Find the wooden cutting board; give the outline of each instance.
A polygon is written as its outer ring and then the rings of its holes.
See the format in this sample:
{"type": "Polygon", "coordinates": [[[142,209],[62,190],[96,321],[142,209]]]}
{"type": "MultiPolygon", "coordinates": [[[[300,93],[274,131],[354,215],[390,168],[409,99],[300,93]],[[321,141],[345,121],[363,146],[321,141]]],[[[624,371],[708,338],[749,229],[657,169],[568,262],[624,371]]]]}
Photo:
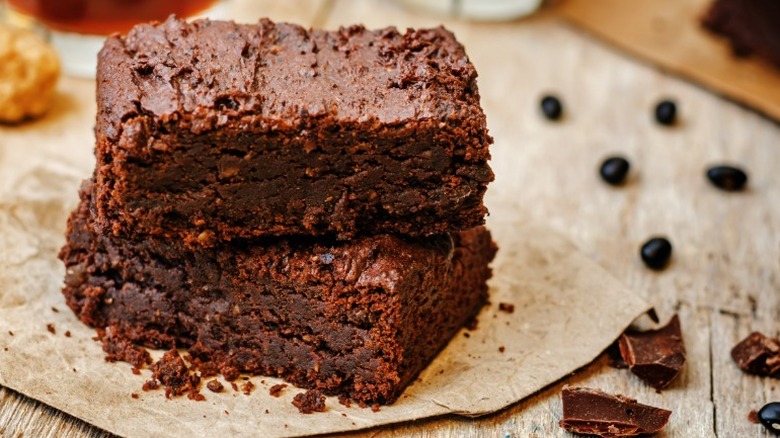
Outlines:
{"type": "Polygon", "coordinates": [[[571,22],[612,44],[656,66],[707,87],[720,94],[751,107],[776,120],[780,120],[780,68],[755,57],[739,58],[733,55],[729,42],[724,38],[714,35],[701,26],[700,20],[713,0],[563,0],[555,7],[556,11],[571,22]]]}

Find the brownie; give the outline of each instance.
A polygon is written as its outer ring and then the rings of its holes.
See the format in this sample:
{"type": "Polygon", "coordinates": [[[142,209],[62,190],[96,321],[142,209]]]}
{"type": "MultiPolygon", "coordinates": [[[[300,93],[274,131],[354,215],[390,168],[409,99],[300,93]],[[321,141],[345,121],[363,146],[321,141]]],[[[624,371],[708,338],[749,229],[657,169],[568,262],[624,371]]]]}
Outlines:
{"type": "Polygon", "coordinates": [[[332,31],[307,30],[299,26],[262,20],[250,25],[205,20],[189,23],[172,17],[163,23],[138,25],[126,36],[111,36],[100,53],[98,67],[96,145],[96,225],[117,235],[151,235],[171,237],[207,246],[232,238],[289,235],[334,235],[343,240],[357,236],[388,233],[424,236],[468,229],[484,223],[483,194],[494,176],[488,164],[490,143],[476,82],[477,73],[454,36],[443,28],[400,31],[392,28],[370,31],[359,25],[332,31]]]}
{"type": "Polygon", "coordinates": [[[90,213],[94,186],[88,181],[82,186],[82,202],[69,219],[66,245],[59,254],[66,266],[64,294],[68,305],[83,322],[97,328],[109,327],[117,337],[155,348],[184,347],[199,362],[216,364],[223,374],[235,377],[237,371],[281,377],[297,386],[350,397],[364,403],[391,403],[466,322],[475,316],[487,300],[488,265],[497,251],[488,231],[482,226],[446,235],[412,238],[384,234],[345,241],[298,237],[237,240],[194,251],[180,240],[159,238],[133,239],[97,232],[90,213]]]}
{"type": "Polygon", "coordinates": [[[751,54],[755,54],[780,67],[780,3],[776,0],[715,0],[708,11],[703,20],[703,24],[712,31],[725,36],[730,40],[734,53],[739,56],[747,56],[751,54]]]}

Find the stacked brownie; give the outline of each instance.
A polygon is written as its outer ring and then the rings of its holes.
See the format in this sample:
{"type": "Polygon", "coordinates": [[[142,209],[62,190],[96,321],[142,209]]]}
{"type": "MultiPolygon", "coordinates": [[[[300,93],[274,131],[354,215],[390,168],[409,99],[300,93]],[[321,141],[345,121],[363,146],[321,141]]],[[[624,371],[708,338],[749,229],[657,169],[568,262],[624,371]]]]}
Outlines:
{"type": "Polygon", "coordinates": [[[487,300],[488,265],[497,251],[483,223],[486,212],[481,199],[493,175],[487,163],[490,143],[476,85],[476,73],[460,44],[444,28],[399,32],[393,28],[371,31],[357,25],[328,33],[264,20],[252,26],[206,20],[189,23],[172,18],[163,23],[139,25],[126,36],[110,37],[98,57],[97,165],[92,179],[82,184],[80,205],[70,216],[66,245],[60,255],[67,268],[64,291],[68,304],[82,321],[143,345],[186,348],[199,362],[213,364],[227,376],[242,372],[279,376],[297,385],[370,403],[391,403],[487,300]]]}

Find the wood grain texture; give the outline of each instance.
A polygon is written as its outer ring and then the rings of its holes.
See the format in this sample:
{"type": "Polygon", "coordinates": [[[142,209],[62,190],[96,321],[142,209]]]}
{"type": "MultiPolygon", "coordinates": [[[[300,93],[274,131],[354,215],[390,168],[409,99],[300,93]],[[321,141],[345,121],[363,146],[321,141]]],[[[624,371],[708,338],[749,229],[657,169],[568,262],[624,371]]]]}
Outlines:
{"type": "MultiPolygon", "coordinates": [[[[345,435],[352,437],[531,437],[572,436],[556,426],[561,416],[560,389],[565,384],[589,386],[635,397],[640,401],[673,410],[672,420],[660,437],[769,437],[762,428],[746,421],[747,412],[780,397],[777,381],[742,374],[730,360],[729,348],[754,329],[775,336],[780,330],[780,177],[780,128],[777,124],[690,84],[636,62],[569,27],[549,13],[513,23],[483,24],[443,20],[465,45],[480,74],[480,90],[495,144],[492,152],[497,181],[488,193],[488,204],[495,215],[507,207],[490,201],[510,192],[529,220],[543,221],[571,238],[583,251],[656,306],[662,321],[679,312],[689,359],[683,376],[660,395],[625,370],[610,369],[604,357],[524,402],[479,420],[447,417],[345,435]],[[750,173],[749,189],[743,193],[723,193],[710,186],[704,176],[707,165],[723,162],[739,163],[750,173]],[[675,247],[671,265],[663,273],[646,270],[639,259],[638,248],[645,239],[658,233],[669,237],[675,247]],[[633,165],[627,185],[615,189],[601,183],[596,172],[603,157],[617,153],[627,156],[633,165]],[[652,118],[652,107],[661,97],[672,97],[679,102],[680,124],[671,128],[657,127],[652,118]],[[556,92],[565,104],[565,117],[559,122],[549,122],[539,115],[538,100],[545,92],[556,92]]],[[[105,433],[5,389],[0,389],[0,436],[33,436],[104,437],[105,433]]],[[[308,18],[330,28],[361,21],[370,27],[439,25],[443,18],[414,14],[391,2],[339,0],[308,18]]],[[[262,15],[273,8],[270,1],[256,10],[262,15]]]]}

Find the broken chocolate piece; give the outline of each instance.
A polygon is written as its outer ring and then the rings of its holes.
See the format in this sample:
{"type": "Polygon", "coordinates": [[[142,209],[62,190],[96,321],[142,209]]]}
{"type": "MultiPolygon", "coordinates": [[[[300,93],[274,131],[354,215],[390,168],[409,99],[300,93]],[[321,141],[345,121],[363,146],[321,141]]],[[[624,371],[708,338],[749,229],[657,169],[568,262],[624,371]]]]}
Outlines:
{"type": "Polygon", "coordinates": [[[559,423],[560,427],[574,433],[596,435],[604,437],[627,437],[658,432],[666,425],[672,412],[667,410],[637,403],[635,399],[619,395],[608,394],[596,389],[584,388],[564,387],[562,392],[563,412],[563,418],[559,423]]]}
{"type": "Polygon", "coordinates": [[[621,354],[632,373],[658,390],[666,388],[680,373],[685,362],[686,351],[684,345],[678,316],[674,315],[667,325],[659,329],[642,332],[630,331],[625,332],[619,339],[619,346],[621,354]]]}
{"type": "Polygon", "coordinates": [[[766,336],[759,332],[753,332],[746,338],[735,346],[730,353],[739,368],[748,373],[776,378],[780,377],[780,341],[766,336]]]}

